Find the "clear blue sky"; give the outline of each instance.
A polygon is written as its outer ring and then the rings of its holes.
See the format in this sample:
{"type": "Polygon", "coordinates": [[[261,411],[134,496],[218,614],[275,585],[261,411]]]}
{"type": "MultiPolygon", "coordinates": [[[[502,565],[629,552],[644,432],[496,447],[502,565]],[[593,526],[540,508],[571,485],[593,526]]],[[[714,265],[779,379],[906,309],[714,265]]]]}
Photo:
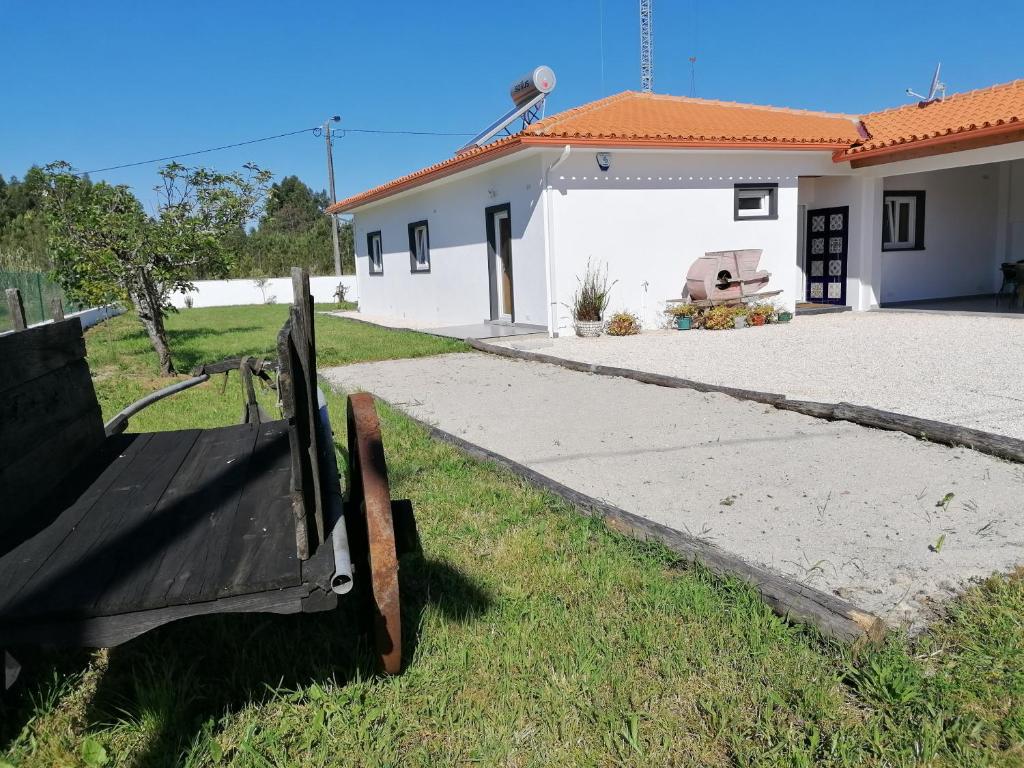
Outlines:
{"type": "MultiPolygon", "coordinates": [[[[638,0],[519,0],[507,3],[422,0],[307,3],[211,0],[204,2],[30,2],[0,0],[5,65],[0,72],[0,174],[21,176],[28,166],[64,158],[83,171],[311,127],[335,112],[344,116],[340,127],[473,132],[509,106],[508,87],[515,76],[541,62],[554,67],[559,85],[549,101],[548,114],[639,85],[638,0]]],[[[654,0],[655,91],[686,95],[690,92],[689,56],[696,55],[696,95],[703,97],[857,113],[908,102],[904,88],[925,89],[938,59],[951,93],[1024,77],[1020,38],[1024,23],[1024,2],[716,2],[712,0],[654,0]]],[[[335,147],[339,198],[450,156],[460,138],[348,134],[335,147]]],[[[296,174],[316,189],[326,188],[323,140],[302,135],[186,160],[229,170],[251,160],[281,175],[296,174]]],[[[93,174],[110,182],[130,184],[148,203],[157,165],[93,174]]]]}

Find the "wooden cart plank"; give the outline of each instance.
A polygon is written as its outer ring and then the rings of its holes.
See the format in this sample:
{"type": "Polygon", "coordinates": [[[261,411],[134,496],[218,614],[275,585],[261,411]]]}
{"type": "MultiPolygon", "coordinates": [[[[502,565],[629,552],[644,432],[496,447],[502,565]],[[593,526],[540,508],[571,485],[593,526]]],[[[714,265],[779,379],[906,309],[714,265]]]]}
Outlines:
{"type": "Polygon", "coordinates": [[[135,522],[133,536],[125,542],[130,548],[147,553],[145,561],[140,564],[139,572],[130,578],[119,578],[109,584],[93,606],[97,614],[109,614],[163,607],[166,603],[166,594],[182,567],[181,559],[194,557],[194,553],[182,548],[182,543],[200,523],[205,512],[208,494],[215,493],[206,483],[213,470],[206,464],[216,453],[218,444],[237,438],[237,434],[224,435],[237,427],[201,431],[157,503],[135,522]]]}
{"type": "MultiPolygon", "coordinates": [[[[138,567],[139,554],[125,542],[133,537],[132,521],[139,516],[138,511],[156,503],[198,431],[146,434],[144,445],[134,452],[115,480],[105,486],[32,576],[15,595],[15,605],[2,608],[5,615],[37,615],[69,612],[91,616],[94,597],[102,592],[107,582],[115,578],[129,578],[138,567]],[[152,460],[154,456],[161,456],[159,463],[152,460]]],[[[148,545],[150,549],[160,546],[155,540],[148,545]]]]}
{"type": "MultiPolygon", "coordinates": [[[[180,619],[203,615],[231,613],[260,613],[293,614],[306,610],[307,588],[300,586],[291,588],[206,602],[108,616],[53,622],[0,626],[0,645],[42,644],[72,647],[115,647],[155,628],[180,619]]],[[[324,609],[334,608],[334,603],[327,602],[324,609]]]]}
{"type": "Polygon", "coordinates": [[[230,538],[216,580],[223,596],[243,594],[255,588],[270,589],[295,585],[301,582],[301,572],[295,544],[295,534],[290,486],[291,480],[291,461],[286,421],[263,423],[230,538]]]}
{"type": "Polygon", "coordinates": [[[46,596],[44,603],[52,614],[71,614],[92,615],[94,601],[114,579],[132,579],[145,569],[148,551],[161,546],[161,542],[146,540],[142,547],[132,540],[146,537],[136,531],[137,521],[144,519],[158,502],[199,434],[197,430],[154,433],[129,467],[92,507],[73,533],[52,556],[38,578],[25,587],[46,596]]]}
{"type": "Polygon", "coordinates": [[[186,536],[182,537],[179,544],[181,554],[179,567],[164,596],[167,605],[195,602],[218,597],[217,576],[228,546],[234,522],[239,512],[239,504],[248,478],[259,434],[258,425],[246,424],[243,431],[232,430],[211,446],[200,482],[202,513],[186,536]]]}
{"type": "Polygon", "coordinates": [[[0,360],[17,361],[17,365],[0,365],[0,393],[24,382],[32,380],[64,366],[73,361],[84,358],[86,354],[80,319],[74,318],[64,321],[40,326],[25,331],[0,335],[0,360]]]}
{"type": "Polygon", "coordinates": [[[92,507],[134,462],[153,435],[121,436],[111,441],[107,447],[115,452],[115,456],[83,493],[57,516],[47,527],[0,558],[0,613],[5,612],[7,605],[11,603],[25,584],[35,576],[78,525],[92,507]]]}
{"type": "MultiPolygon", "coordinates": [[[[98,425],[96,440],[102,439],[102,424],[90,380],[88,365],[84,360],[77,360],[50,373],[43,382],[34,379],[12,387],[0,397],[0,421],[3,437],[0,441],[0,468],[16,464],[31,446],[58,436],[83,415],[95,411],[94,427],[98,425]]],[[[52,472],[55,463],[63,461],[65,456],[51,454],[47,469],[52,472]]],[[[61,444],[59,440],[49,448],[58,448],[61,444]]]]}

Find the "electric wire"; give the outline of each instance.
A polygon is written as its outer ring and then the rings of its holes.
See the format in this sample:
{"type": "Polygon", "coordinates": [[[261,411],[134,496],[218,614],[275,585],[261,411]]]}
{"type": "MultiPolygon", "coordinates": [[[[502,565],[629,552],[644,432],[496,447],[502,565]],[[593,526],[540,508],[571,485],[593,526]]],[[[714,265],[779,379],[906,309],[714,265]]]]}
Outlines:
{"type": "MultiPolygon", "coordinates": [[[[80,172],[84,175],[104,172],[162,162],[240,147],[283,138],[309,133],[321,137],[323,129],[321,125],[229,144],[139,161],[126,163],[80,172]]],[[[348,133],[429,136],[471,136],[471,133],[452,132],[351,128],[331,130],[331,135],[343,138],[348,133]]]]}

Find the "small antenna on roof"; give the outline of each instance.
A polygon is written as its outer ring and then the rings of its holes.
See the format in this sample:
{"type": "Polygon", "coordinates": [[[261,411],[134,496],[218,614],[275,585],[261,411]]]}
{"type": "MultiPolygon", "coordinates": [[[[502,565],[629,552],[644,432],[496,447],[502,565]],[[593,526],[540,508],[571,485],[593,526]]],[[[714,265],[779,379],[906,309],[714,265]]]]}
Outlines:
{"type": "Polygon", "coordinates": [[[940,79],[941,62],[939,62],[936,67],[929,90],[928,96],[925,97],[909,88],[905,90],[907,94],[919,100],[920,105],[925,105],[937,100],[944,101],[946,93],[946,85],[940,79]],[[941,91],[941,96],[936,100],[936,94],[941,91]]]}

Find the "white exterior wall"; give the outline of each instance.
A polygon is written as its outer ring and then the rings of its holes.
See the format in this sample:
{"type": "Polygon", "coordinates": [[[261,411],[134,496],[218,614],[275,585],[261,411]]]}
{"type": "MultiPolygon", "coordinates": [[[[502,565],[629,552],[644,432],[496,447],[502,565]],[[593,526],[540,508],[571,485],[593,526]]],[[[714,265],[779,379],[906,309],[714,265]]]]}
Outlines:
{"type": "Polygon", "coordinates": [[[992,293],[1000,287],[996,253],[997,223],[997,205],[999,169],[994,165],[980,165],[924,173],[885,177],[883,185],[885,191],[925,191],[925,218],[924,249],[905,251],[881,251],[881,302],[937,298],[992,293]]]}
{"type": "Polygon", "coordinates": [[[607,265],[614,284],[609,311],[626,310],[641,314],[645,327],[663,326],[665,300],[681,297],[687,271],[695,259],[709,251],[760,248],[763,252],[759,267],[772,273],[767,289],[784,291],[772,300],[792,310],[798,298],[798,176],[846,171],[834,167],[830,153],[799,151],[611,151],[612,164],[607,174],[598,170],[593,149],[574,148],[569,158],[552,173],[551,209],[560,333],[572,328],[567,307],[590,258],[595,265],[607,265]],[[777,220],[734,220],[734,187],[735,183],[777,183],[777,220]]]}
{"type": "Polygon", "coordinates": [[[547,326],[543,218],[540,203],[542,169],[539,153],[525,153],[506,162],[495,162],[464,174],[363,207],[354,213],[354,233],[360,312],[410,319],[423,324],[441,326],[480,323],[490,317],[490,289],[485,208],[506,203],[510,204],[515,322],[547,326]],[[412,273],[410,267],[408,224],[427,219],[430,249],[430,273],[412,273]],[[383,254],[383,275],[369,275],[366,233],[380,230],[383,254]]]}
{"type": "MultiPolygon", "coordinates": [[[[877,264],[881,238],[881,180],[868,177],[852,176],[833,176],[800,179],[799,201],[805,212],[821,208],[849,206],[849,214],[846,302],[855,310],[866,310],[878,305],[878,279],[877,264]],[[879,215],[873,215],[876,207],[879,215]]],[[[796,281],[797,299],[806,299],[806,258],[805,245],[801,236],[796,281]]],[[[806,224],[802,219],[799,224],[801,234],[806,224]]]]}
{"type": "MultiPolygon", "coordinates": [[[[292,304],[292,283],[290,277],[270,278],[262,291],[253,278],[194,281],[196,290],[190,293],[194,307],[209,307],[260,304],[268,303],[273,297],[273,303],[292,304]]],[[[348,287],[347,300],[357,302],[358,298],[355,275],[336,276],[310,276],[310,292],[317,303],[335,303],[335,292],[340,281],[348,287]]],[[[186,293],[176,292],[170,296],[171,303],[179,309],[185,307],[186,293]]]]}

